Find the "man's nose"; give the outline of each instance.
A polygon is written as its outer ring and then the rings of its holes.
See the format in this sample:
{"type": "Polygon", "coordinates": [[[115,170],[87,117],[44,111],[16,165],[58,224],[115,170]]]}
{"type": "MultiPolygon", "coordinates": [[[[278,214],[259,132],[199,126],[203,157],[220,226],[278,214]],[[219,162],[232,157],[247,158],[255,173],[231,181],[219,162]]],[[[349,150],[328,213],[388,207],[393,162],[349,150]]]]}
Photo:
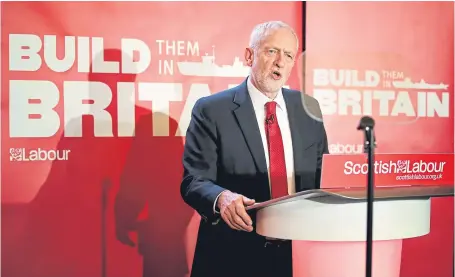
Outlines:
{"type": "Polygon", "coordinates": [[[283,55],[282,53],[278,53],[276,56],[275,63],[276,66],[280,68],[284,67],[284,60],[283,55]]]}

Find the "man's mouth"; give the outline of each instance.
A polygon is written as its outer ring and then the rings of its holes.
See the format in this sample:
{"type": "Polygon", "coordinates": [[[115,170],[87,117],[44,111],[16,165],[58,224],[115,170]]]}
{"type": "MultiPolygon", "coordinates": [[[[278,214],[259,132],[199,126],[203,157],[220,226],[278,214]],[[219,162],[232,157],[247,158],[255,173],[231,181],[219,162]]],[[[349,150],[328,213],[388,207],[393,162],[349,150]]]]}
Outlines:
{"type": "Polygon", "coordinates": [[[272,71],[272,75],[275,80],[277,80],[281,79],[281,75],[282,76],[280,72],[276,71],[272,71]]]}

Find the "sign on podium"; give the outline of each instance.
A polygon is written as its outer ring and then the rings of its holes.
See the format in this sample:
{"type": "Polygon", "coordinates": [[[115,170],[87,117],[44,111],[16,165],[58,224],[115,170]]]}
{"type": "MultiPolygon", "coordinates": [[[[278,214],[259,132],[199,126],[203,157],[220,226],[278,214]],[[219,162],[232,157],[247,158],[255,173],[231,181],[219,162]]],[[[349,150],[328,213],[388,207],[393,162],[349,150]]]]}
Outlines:
{"type": "MultiPolygon", "coordinates": [[[[320,189],[303,191],[295,194],[253,205],[248,209],[257,211],[257,221],[256,232],[261,235],[280,239],[293,240],[293,253],[294,277],[365,277],[365,269],[367,210],[367,156],[363,155],[324,155],[320,189]]],[[[376,154],[374,166],[375,179],[373,219],[373,277],[399,277],[401,258],[402,240],[427,235],[430,231],[431,199],[435,197],[454,197],[454,154],[376,154]]]]}
{"type": "MultiPolygon", "coordinates": [[[[401,186],[424,185],[454,185],[454,154],[377,154],[375,156],[374,168],[375,176],[375,186],[401,186]]],[[[367,156],[363,154],[357,155],[336,155],[331,154],[324,155],[321,178],[321,188],[336,188],[359,187],[366,187],[366,176],[368,168],[367,160],[367,156]]]]}

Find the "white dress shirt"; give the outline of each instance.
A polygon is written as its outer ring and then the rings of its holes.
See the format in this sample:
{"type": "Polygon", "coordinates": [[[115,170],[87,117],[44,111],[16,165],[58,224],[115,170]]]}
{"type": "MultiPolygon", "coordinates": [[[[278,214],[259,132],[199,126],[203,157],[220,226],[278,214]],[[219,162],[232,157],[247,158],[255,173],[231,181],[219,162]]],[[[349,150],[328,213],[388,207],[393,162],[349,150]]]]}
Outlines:
{"type": "MultiPolygon", "coordinates": [[[[248,91],[252,101],[262,140],[268,172],[270,167],[269,159],[268,144],[265,129],[266,110],[265,106],[267,102],[274,101],[277,103],[276,110],[276,116],[281,132],[283,143],[287,176],[288,194],[295,194],[295,180],[293,152],[291,133],[286,105],[281,89],[278,92],[276,98],[272,100],[262,93],[251,83],[250,78],[248,78],[247,83],[248,91]]],[[[269,173],[269,186],[270,184],[270,171],[269,173]]]]}
{"type": "MultiPolygon", "coordinates": [[[[254,86],[248,77],[247,84],[248,90],[253,106],[260,132],[266,160],[269,179],[269,188],[270,186],[270,167],[268,147],[268,143],[265,130],[266,109],[265,105],[267,102],[274,101],[277,103],[276,116],[281,132],[283,143],[287,176],[288,194],[295,194],[295,177],[294,166],[293,151],[291,133],[286,105],[284,99],[281,88],[278,92],[276,98],[272,100],[262,93],[254,86]]],[[[216,205],[219,195],[218,196],[215,201],[213,209],[217,214],[216,205]]]]}

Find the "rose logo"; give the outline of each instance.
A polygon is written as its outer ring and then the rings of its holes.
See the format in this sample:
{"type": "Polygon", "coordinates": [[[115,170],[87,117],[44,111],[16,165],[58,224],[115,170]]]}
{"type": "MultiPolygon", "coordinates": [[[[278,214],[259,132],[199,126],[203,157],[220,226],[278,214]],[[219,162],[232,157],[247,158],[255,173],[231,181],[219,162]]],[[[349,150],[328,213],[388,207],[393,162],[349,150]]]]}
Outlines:
{"type": "Polygon", "coordinates": [[[397,161],[397,168],[398,172],[402,172],[404,173],[406,169],[407,163],[408,162],[404,160],[401,160],[397,161]]]}
{"type": "Polygon", "coordinates": [[[10,148],[10,161],[21,161],[22,159],[22,154],[23,150],[20,148],[10,148]]]}

